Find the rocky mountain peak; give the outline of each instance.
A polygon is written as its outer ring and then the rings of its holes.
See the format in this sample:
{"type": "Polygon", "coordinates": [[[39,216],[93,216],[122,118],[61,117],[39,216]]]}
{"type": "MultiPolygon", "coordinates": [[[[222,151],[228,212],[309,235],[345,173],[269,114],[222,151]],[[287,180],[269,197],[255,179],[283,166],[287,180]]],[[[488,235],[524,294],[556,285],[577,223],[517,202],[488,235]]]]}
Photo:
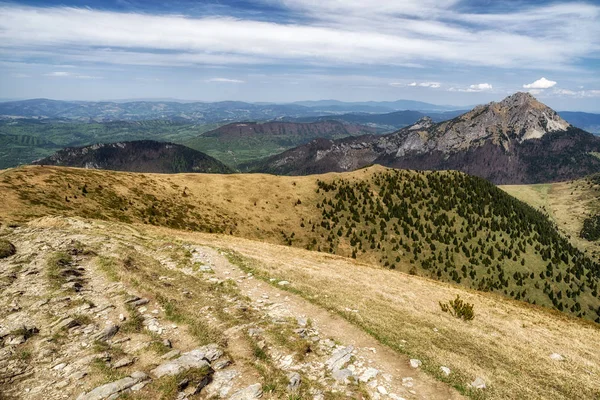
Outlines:
{"type": "Polygon", "coordinates": [[[491,125],[501,126],[503,135],[508,138],[516,136],[517,140],[521,142],[526,140],[540,138],[549,132],[562,131],[567,130],[571,125],[564,120],[552,109],[539,101],[529,93],[522,92],[518,92],[497,103],[493,102],[483,107],[483,112],[482,114],[485,118],[481,122],[488,126],[491,125]]]}
{"type": "Polygon", "coordinates": [[[408,127],[408,130],[417,130],[426,129],[434,125],[434,121],[428,116],[424,116],[412,125],[408,127]]]}

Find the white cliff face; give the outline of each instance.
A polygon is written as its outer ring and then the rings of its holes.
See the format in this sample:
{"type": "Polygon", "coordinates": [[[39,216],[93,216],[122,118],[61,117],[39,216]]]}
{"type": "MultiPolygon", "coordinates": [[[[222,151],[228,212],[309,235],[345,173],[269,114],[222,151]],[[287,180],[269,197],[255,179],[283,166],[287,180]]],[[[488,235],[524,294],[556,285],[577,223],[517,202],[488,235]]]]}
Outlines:
{"type": "Polygon", "coordinates": [[[412,154],[421,154],[431,151],[439,151],[446,154],[463,151],[481,146],[489,142],[501,147],[508,151],[512,142],[522,143],[523,141],[542,138],[547,133],[566,130],[571,126],[554,111],[538,101],[528,93],[517,93],[497,103],[493,102],[486,105],[478,106],[471,111],[449,121],[434,125],[432,121],[422,120],[411,126],[401,130],[380,140],[378,146],[383,149],[386,154],[395,154],[397,158],[412,154]]]}

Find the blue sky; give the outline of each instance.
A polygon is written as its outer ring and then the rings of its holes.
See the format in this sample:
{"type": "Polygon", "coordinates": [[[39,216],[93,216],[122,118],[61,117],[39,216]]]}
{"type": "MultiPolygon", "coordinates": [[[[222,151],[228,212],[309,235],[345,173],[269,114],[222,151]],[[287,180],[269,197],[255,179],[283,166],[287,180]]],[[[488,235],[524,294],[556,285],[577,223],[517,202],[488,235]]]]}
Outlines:
{"type": "Polygon", "coordinates": [[[143,0],[85,1],[54,0],[0,2],[0,98],[47,98],[88,100],[146,98],[170,98],[207,101],[230,100],[288,102],[298,100],[335,99],[349,101],[412,99],[440,104],[469,105],[500,99],[516,91],[529,91],[549,105],[560,110],[600,111],[600,2],[588,2],[460,0],[237,0],[163,1],[143,0]]]}

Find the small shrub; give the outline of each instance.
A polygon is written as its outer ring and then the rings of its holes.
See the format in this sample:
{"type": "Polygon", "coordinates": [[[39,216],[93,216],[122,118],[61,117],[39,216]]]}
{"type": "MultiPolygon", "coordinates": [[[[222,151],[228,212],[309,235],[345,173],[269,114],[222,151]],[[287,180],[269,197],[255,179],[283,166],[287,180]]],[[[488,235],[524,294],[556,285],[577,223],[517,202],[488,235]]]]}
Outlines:
{"type": "Polygon", "coordinates": [[[456,295],[456,299],[448,301],[448,303],[439,302],[441,308],[443,312],[447,312],[454,316],[454,317],[469,321],[474,319],[473,304],[467,303],[460,299],[460,295],[456,295]]]}
{"type": "Polygon", "coordinates": [[[4,239],[0,239],[0,259],[9,257],[15,254],[16,253],[16,249],[14,245],[10,242],[4,239]]]}

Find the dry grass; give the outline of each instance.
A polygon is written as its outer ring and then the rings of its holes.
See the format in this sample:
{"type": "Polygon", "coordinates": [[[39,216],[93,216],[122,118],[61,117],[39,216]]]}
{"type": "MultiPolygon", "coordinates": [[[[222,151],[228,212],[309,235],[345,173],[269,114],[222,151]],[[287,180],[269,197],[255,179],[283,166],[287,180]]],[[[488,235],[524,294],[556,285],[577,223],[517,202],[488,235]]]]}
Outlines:
{"type": "Polygon", "coordinates": [[[593,187],[585,178],[580,180],[548,184],[528,185],[507,185],[499,187],[511,195],[524,202],[545,212],[565,236],[569,237],[572,243],[583,251],[600,253],[600,244],[581,239],[579,234],[583,226],[584,219],[600,211],[600,198],[597,187],[593,187]]]}
{"type": "MultiPolygon", "coordinates": [[[[210,244],[237,252],[258,277],[284,279],[291,282],[290,290],[323,307],[342,315],[396,351],[421,359],[426,370],[463,391],[467,391],[467,384],[480,375],[488,384],[485,398],[498,399],[518,398],[537,399],[551,399],[597,398],[600,394],[600,354],[596,349],[600,331],[597,325],[572,318],[521,302],[513,301],[491,294],[483,294],[434,281],[355,262],[349,259],[296,249],[223,236],[183,233],[179,236],[191,241],[210,244]],[[473,304],[477,317],[469,322],[459,320],[441,311],[438,303],[457,296],[473,304]],[[450,367],[454,373],[447,379],[438,373],[441,365],[450,367]],[[567,360],[563,362],[552,361],[548,356],[554,352],[562,354],[567,360]],[[356,314],[345,309],[358,309],[356,314]]],[[[170,230],[169,235],[178,235],[170,230]]]]}

